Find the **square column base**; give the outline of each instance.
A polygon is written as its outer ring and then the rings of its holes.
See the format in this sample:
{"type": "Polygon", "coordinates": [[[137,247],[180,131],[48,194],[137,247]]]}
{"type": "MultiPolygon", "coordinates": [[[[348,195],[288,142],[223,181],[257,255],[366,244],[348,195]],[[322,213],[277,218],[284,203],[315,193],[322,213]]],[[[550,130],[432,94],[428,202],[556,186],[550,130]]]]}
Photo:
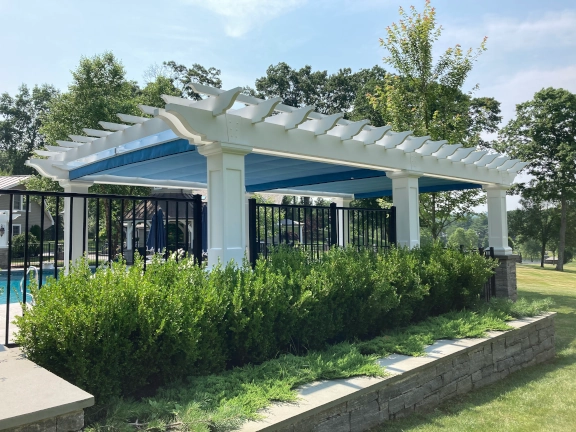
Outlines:
{"type": "Polygon", "coordinates": [[[495,274],[496,297],[501,298],[507,298],[513,301],[517,301],[517,285],[516,266],[518,255],[496,255],[495,258],[499,260],[499,265],[496,269],[495,274]]]}

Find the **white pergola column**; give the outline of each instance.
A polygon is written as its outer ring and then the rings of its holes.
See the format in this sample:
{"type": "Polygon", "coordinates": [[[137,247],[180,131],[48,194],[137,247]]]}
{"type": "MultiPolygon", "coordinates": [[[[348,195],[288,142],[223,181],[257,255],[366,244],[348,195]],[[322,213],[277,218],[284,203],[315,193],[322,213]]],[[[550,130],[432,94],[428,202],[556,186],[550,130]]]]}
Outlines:
{"type": "Polygon", "coordinates": [[[419,205],[419,187],[418,180],[421,174],[408,171],[401,171],[399,172],[387,172],[387,177],[392,180],[393,204],[396,208],[396,238],[398,246],[413,248],[420,245],[419,205]]]}
{"type": "MultiPolygon", "coordinates": [[[[340,247],[346,247],[348,243],[349,237],[349,210],[338,210],[338,243],[340,247]]],[[[349,198],[335,198],[334,202],[336,203],[338,207],[345,208],[349,208],[350,204],[353,199],[349,198]]]]}
{"type": "MultiPolygon", "coordinates": [[[[88,245],[88,229],[84,226],[88,223],[84,218],[84,202],[87,207],[87,201],[83,198],[64,198],[64,263],[66,275],[69,271],[70,267],[70,261],[74,262],[84,254],[84,244],[88,245]]],[[[64,188],[64,192],[69,193],[78,193],[87,194],[92,183],[65,181],[60,181],[60,185],[64,188]]],[[[88,214],[86,206],[86,215],[88,214]]]]}
{"type": "Polygon", "coordinates": [[[506,192],[510,186],[500,185],[491,185],[482,187],[487,193],[488,222],[489,246],[494,248],[495,255],[512,255],[512,250],[508,245],[508,227],[506,201],[506,192]]]}
{"type": "Polygon", "coordinates": [[[207,157],[208,203],[208,266],[211,268],[219,262],[225,264],[232,260],[237,264],[241,264],[245,254],[247,241],[247,235],[245,181],[245,167],[244,158],[252,149],[243,146],[225,143],[216,143],[198,147],[199,153],[207,157]]]}
{"type": "Polygon", "coordinates": [[[126,235],[126,250],[132,250],[133,248],[132,240],[132,236],[134,228],[134,224],[130,221],[131,222],[127,222],[126,235]]]}

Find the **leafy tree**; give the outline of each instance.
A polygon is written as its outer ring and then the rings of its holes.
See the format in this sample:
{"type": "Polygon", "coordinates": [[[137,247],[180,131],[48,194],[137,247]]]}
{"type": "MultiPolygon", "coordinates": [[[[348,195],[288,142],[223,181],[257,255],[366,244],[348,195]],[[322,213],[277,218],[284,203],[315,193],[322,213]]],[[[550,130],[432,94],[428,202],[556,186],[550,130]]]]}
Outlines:
{"type": "Polygon", "coordinates": [[[485,197],[479,194],[476,189],[439,193],[428,193],[420,194],[420,225],[429,229],[433,240],[437,240],[449,225],[471,213],[475,207],[485,202],[485,197]]]}
{"type": "Polygon", "coordinates": [[[27,174],[32,173],[32,169],[24,165],[34,149],[42,148],[45,144],[44,136],[40,132],[43,115],[47,112],[50,101],[59,94],[53,86],[45,84],[40,86],[34,86],[31,90],[24,84],[19,87],[17,94],[13,97],[6,93],[0,94],[0,151],[2,155],[0,162],[0,170],[9,174],[27,174]]]}
{"type": "Polygon", "coordinates": [[[199,64],[195,63],[189,68],[173,61],[163,62],[163,69],[162,73],[171,80],[174,86],[180,90],[181,96],[195,100],[202,100],[201,95],[193,91],[189,84],[196,83],[207,85],[212,87],[221,88],[222,84],[221,76],[221,71],[213,67],[206,68],[199,64]]]}
{"type": "Polygon", "coordinates": [[[48,143],[56,145],[56,140],[68,140],[68,134],[82,134],[82,128],[92,128],[99,129],[99,121],[118,122],[117,113],[140,115],[137,98],[139,90],[136,83],[126,79],[126,72],[123,66],[110,51],[90,58],[82,57],[79,65],[72,73],[73,79],[67,91],[52,100],[49,106],[49,110],[45,116],[41,131],[45,136],[48,143]]]}
{"type": "Polygon", "coordinates": [[[520,245],[519,248],[523,256],[530,258],[530,261],[534,261],[534,257],[540,256],[541,251],[539,242],[533,238],[520,236],[517,240],[517,243],[520,245]]]}
{"type": "Polygon", "coordinates": [[[557,208],[552,205],[548,202],[542,200],[539,194],[533,194],[525,193],[525,197],[520,201],[522,208],[508,212],[510,233],[516,238],[533,239],[538,241],[540,247],[541,267],[543,267],[547,247],[558,238],[558,224],[560,216],[557,208]]]}
{"type": "Polygon", "coordinates": [[[470,229],[466,230],[463,228],[457,228],[448,239],[448,245],[452,247],[464,247],[464,249],[469,250],[477,248],[479,241],[478,236],[474,230],[470,229]]]}
{"type": "Polygon", "coordinates": [[[503,131],[500,149],[515,158],[530,162],[525,171],[533,177],[529,182],[531,196],[539,195],[539,201],[552,201],[560,204],[558,259],[557,270],[562,271],[564,262],[569,202],[576,198],[576,95],[564,89],[547,88],[535,93],[533,100],[516,105],[516,118],[510,121],[503,131]]]}
{"type": "Polygon", "coordinates": [[[378,66],[368,69],[362,69],[354,74],[350,68],[340,69],[337,73],[329,75],[327,71],[313,71],[311,66],[307,65],[298,70],[292,69],[288,64],[281,62],[268,68],[265,76],[257,79],[255,83],[255,89],[247,88],[246,91],[250,94],[263,98],[281,97],[284,104],[296,107],[314,105],[317,111],[326,114],[345,112],[347,118],[361,119],[368,118],[376,123],[382,123],[379,113],[370,106],[367,95],[375,85],[375,83],[381,81],[385,75],[385,70],[378,66]]]}
{"type": "Polygon", "coordinates": [[[138,100],[141,104],[156,107],[163,107],[165,103],[161,96],[164,95],[168,95],[181,97],[182,93],[180,89],[176,87],[170,78],[163,76],[158,76],[155,80],[148,83],[141,91],[138,97],[138,100]]]}
{"type": "Polygon", "coordinates": [[[488,247],[488,221],[486,213],[470,213],[465,215],[460,219],[452,223],[446,230],[446,234],[449,238],[457,228],[462,228],[465,230],[471,229],[478,235],[478,244],[482,247],[488,247]]]}
{"type": "MultiPolygon", "coordinates": [[[[381,39],[381,44],[390,54],[383,60],[397,72],[385,76],[382,85],[377,87],[371,99],[374,108],[381,111],[383,119],[396,130],[413,130],[416,135],[428,135],[435,140],[446,140],[453,144],[459,142],[466,146],[488,145],[480,139],[482,132],[494,132],[500,120],[499,103],[491,98],[474,99],[462,89],[476,59],[486,49],[484,40],[476,50],[471,49],[464,51],[459,44],[443,52],[435,62],[433,52],[434,44],[441,35],[442,28],[436,25],[436,11],[427,0],[423,13],[418,13],[413,6],[408,13],[400,7],[400,22],[387,27],[387,39],[381,39]]],[[[470,191],[421,194],[421,225],[429,227],[434,240],[451,223],[485,200],[475,189],[470,191]]]]}

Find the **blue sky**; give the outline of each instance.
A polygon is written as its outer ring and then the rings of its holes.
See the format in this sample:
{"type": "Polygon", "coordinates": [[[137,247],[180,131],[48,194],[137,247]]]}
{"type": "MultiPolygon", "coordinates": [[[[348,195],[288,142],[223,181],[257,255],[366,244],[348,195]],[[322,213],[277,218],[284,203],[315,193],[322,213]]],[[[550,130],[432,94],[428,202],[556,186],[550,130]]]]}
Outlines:
{"type": "MultiPolygon", "coordinates": [[[[142,81],[145,70],[155,63],[172,60],[186,64],[198,63],[221,69],[225,87],[253,84],[256,78],[262,76],[269,65],[284,61],[294,67],[310,64],[314,68],[333,72],[343,67],[360,68],[381,64],[385,51],[379,46],[378,38],[384,36],[386,26],[398,19],[398,6],[423,8],[423,1],[379,0],[240,0],[97,1],[57,0],[52,2],[24,0],[0,0],[0,91],[14,92],[21,83],[33,84],[49,82],[64,90],[70,80],[70,70],[75,68],[81,55],[90,56],[111,49],[123,62],[131,79],[142,81]]],[[[563,87],[576,92],[576,3],[572,1],[494,0],[477,1],[434,0],[438,21],[445,29],[439,48],[459,43],[465,47],[477,47],[484,36],[488,36],[488,51],[481,56],[468,82],[468,86],[481,85],[476,94],[493,96],[502,102],[506,118],[513,115],[515,104],[530,98],[534,92],[545,86],[563,87]]]]}
{"type": "MultiPolygon", "coordinates": [[[[255,79],[263,75],[269,65],[284,61],[296,68],[309,64],[314,68],[334,72],[343,67],[356,69],[381,64],[385,52],[377,40],[385,35],[385,27],[398,19],[398,7],[414,5],[421,10],[425,1],[381,0],[172,0],[158,1],[144,0],[98,1],[58,0],[54,1],[0,0],[0,92],[14,93],[21,83],[33,84],[47,82],[65,90],[81,55],[90,56],[111,49],[123,62],[130,78],[142,82],[145,71],[153,64],[171,60],[188,65],[196,63],[221,69],[225,89],[240,85],[253,85],[255,79]]],[[[488,36],[488,50],[479,59],[467,84],[469,89],[479,83],[476,95],[493,96],[501,102],[505,119],[513,117],[515,104],[530,99],[535,91],[547,86],[562,87],[576,93],[576,2],[567,0],[536,1],[532,0],[436,0],[431,3],[437,8],[437,21],[445,28],[438,50],[460,43],[464,47],[477,47],[484,36],[488,36]]]]}

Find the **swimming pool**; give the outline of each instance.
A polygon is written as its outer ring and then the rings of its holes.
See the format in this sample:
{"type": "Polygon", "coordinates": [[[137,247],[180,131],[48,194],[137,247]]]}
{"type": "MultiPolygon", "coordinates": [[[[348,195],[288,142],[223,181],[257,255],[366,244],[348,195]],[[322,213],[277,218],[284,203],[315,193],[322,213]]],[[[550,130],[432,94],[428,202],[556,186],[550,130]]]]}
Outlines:
{"type": "MultiPolygon", "coordinates": [[[[22,301],[23,294],[20,286],[24,276],[24,272],[21,270],[16,270],[11,272],[10,288],[11,286],[10,295],[10,303],[17,303],[22,301]]],[[[0,290],[2,291],[0,294],[0,305],[7,303],[7,272],[3,270],[0,274],[0,290]]],[[[47,278],[54,276],[54,270],[48,270],[44,269],[42,276],[43,283],[45,283],[47,278]]],[[[31,301],[31,297],[27,288],[26,293],[27,301],[31,301]]],[[[27,279],[27,287],[30,283],[30,277],[33,277],[31,271],[27,279]]]]}

